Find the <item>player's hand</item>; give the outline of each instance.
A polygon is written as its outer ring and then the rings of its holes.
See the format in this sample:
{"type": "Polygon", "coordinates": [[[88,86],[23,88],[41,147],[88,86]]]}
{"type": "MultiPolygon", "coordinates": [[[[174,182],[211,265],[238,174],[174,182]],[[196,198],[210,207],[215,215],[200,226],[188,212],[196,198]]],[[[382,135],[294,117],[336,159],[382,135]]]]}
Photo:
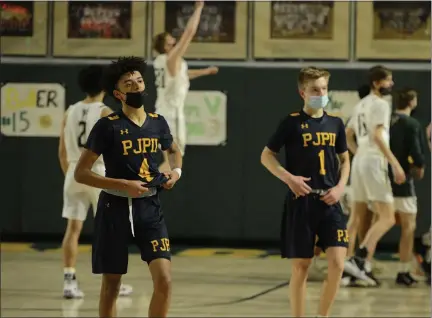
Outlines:
{"type": "Polygon", "coordinates": [[[126,187],[125,191],[126,191],[131,198],[134,198],[139,197],[146,192],[150,190],[146,187],[144,182],[137,180],[127,180],[126,187]]]}
{"type": "Polygon", "coordinates": [[[336,186],[332,188],[325,194],[320,198],[320,200],[325,202],[328,205],[333,205],[337,203],[339,201],[343,194],[343,188],[338,186],[336,186]]]}
{"type": "Polygon", "coordinates": [[[195,8],[200,9],[202,9],[204,5],[204,1],[196,1],[195,4],[195,8]]]}
{"type": "Polygon", "coordinates": [[[406,176],[404,171],[400,165],[396,165],[398,166],[393,166],[392,169],[393,169],[394,181],[397,184],[403,184],[406,180],[406,176]]]}
{"type": "Polygon", "coordinates": [[[208,66],[207,71],[209,75],[213,75],[217,74],[219,70],[218,67],[209,67],[208,66]]]}
{"type": "Polygon", "coordinates": [[[311,189],[309,185],[306,184],[306,181],[308,181],[312,179],[301,176],[290,176],[290,177],[285,180],[284,180],[291,190],[296,196],[304,196],[310,193],[311,189]]]}
{"type": "Polygon", "coordinates": [[[164,185],[163,183],[163,188],[167,189],[171,189],[179,179],[180,178],[179,174],[175,171],[169,171],[164,173],[164,175],[169,179],[164,185]]]}

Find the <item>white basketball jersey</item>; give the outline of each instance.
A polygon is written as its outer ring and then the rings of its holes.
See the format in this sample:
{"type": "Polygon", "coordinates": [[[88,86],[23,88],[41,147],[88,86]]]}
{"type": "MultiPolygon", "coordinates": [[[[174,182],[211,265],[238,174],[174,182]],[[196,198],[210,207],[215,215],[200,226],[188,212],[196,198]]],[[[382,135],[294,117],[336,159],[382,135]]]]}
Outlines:
{"type": "Polygon", "coordinates": [[[167,66],[167,54],[162,54],[157,56],[153,63],[156,81],[157,95],[156,108],[156,112],[164,116],[169,121],[178,119],[179,117],[183,117],[184,105],[185,101],[190,85],[187,63],[182,59],[180,72],[174,77],[170,76],[167,66]]]}
{"type": "MultiPolygon", "coordinates": [[[[90,103],[84,103],[81,101],[70,106],[67,111],[67,117],[64,130],[64,138],[67,155],[67,159],[69,163],[77,162],[81,155],[83,148],[87,141],[89,134],[93,127],[100,118],[102,110],[105,106],[102,102],[90,103]]],[[[95,163],[103,164],[102,155],[95,163]]]]}
{"type": "Polygon", "coordinates": [[[357,154],[376,154],[383,155],[378,146],[374,140],[374,133],[375,129],[378,125],[382,125],[385,129],[383,133],[383,138],[388,147],[389,144],[389,132],[391,113],[391,108],[388,102],[374,94],[370,94],[362,99],[355,107],[353,115],[348,123],[348,127],[353,129],[356,135],[358,148],[357,150],[357,154]]]}

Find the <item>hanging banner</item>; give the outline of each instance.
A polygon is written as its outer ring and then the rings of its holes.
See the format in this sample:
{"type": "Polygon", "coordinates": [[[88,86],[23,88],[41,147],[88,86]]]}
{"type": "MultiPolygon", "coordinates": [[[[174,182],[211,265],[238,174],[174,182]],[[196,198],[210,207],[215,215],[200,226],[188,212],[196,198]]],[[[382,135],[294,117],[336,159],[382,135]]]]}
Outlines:
{"type": "Polygon", "coordinates": [[[61,126],[65,111],[65,89],[61,84],[55,83],[4,83],[1,88],[1,108],[0,119],[1,131],[5,136],[28,137],[58,137],[61,130],[61,126]]]}
{"type": "Polygon", "coordinates": [[[190,91],[187,96],[184,109],[187,127],[187,145],[201,145],[212,146],[224,144],[226,141],[227,131],[227,97],[224,93],[217,91],[190,91]]]}

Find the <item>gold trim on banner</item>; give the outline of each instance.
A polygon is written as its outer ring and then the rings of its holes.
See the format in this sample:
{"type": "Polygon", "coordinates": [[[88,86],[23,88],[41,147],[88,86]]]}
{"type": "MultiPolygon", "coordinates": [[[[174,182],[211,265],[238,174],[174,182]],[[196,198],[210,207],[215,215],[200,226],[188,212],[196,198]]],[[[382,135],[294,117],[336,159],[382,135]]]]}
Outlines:
{"type": "MultiPolygon", "coordinates": [[[[328,34],[317,34],[308,38],[303,35],[301,39],[299,34],[293,34],[290,39],[285,34],[285,38],[271,38],[272,16],[272,4],[270,0],[265,2],[254,2],[254,28],[253,45],[254,49],[253,58],[282,59],[348,59],[349,55],[349,2],[342,2],[332,1],[333,8],[329,16],[330,24],[328,34]]],[[[280,1],[282,5],[287,5],[286,1],[280,1]]],[[[292,4],[296,1],[290,1],[292,4]]]]}
{"type": "Polygon", "coordinates": [[[14,37],[6,36],[2,36],[0,40],[0,55],[26,55],[28,56],[47,55],[47,31],[48,23],[47,2],[37,1],[33,1],[34,8],[33,27],[33,36],[18,36],[14,37]]]}
{"type": "MultiPolygon", "coordinates": [[[[187,58],[210,59],[246,59],[247,55],[247,39],[248,17],[248,3],[245,1],[237,1],[236,6],[234,43],[202,43],[192,42],[189,47],[184,57],[187,58]]],[[[156,35],[165,31],[165,2],[159,1],[153,3],[153,37],[156,35]]],[[[152,51],[152,57],[157,56],[156,52],[152,51]]],[[[212,2],[208,2],[210,6],[212,2]]],[[[152,45],[151,40],[149,45],[152,45]]]]}
{"type": "MultiPolygon", "coordinates": [[[[407,38],[403,38],[387,39],[383,38],[383,34],[378,34],[376,29],[376,24],[379,23],[379,18],[374,13],[374,6],[373,2],[357,2],[356,33],[356,59],[396,59],[400,60],[404,59],[415,60],[431,60],[431,44],[430,35],[431,21],[430,14],[423,32],[428,32],[425,37],[425,40],[419,40],[407,38]],[[379,38],[374,39],[375,36],[379,38]]],[[[395,37],[395,33],[388,33],[388,37],[392,36],[395,37]]]]}
{"type": "Polygon", "coordinates": [[[147,1],[132,1],[131,39],[95,39],[91,38],[85,39],[68,39],[68,2],[55,2],[54,10],[53,53],[54,56],[80,57],[95,57],[110,58],[122,56],[136,56],[145,57],[146,33],[146,13],[147,1]]]}

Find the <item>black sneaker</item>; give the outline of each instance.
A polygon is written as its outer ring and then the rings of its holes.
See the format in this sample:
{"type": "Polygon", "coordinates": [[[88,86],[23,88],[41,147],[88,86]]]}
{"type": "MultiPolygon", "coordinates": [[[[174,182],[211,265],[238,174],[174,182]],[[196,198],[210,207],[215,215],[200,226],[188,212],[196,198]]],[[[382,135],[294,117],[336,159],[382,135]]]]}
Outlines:
{"type": "Polygon", "coordinates": [[[418,281],[412,277],[410,273],[408,272],[399,272],[397,275],[396,280],[396,284],[399,285],[403,285],[409,287],[417,283],[418,283],[418,281]]]}
{"type": "Polygon", "coordinates": [[[375,285],[373,286],[369,286],[372,287],[379,287],[381,286],[381,282],[377,279],[373,272],[374,271],[369,271],[371,272],[366,272],[366,274],[369,278],[375,282],[375,285]]]}

